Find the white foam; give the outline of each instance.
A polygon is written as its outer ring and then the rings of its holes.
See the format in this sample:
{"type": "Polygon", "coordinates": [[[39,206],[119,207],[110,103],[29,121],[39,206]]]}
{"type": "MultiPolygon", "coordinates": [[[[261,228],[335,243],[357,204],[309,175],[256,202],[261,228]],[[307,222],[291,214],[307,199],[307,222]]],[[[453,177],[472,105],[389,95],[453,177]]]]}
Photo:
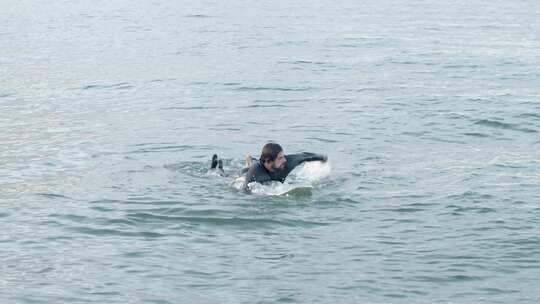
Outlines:
{"type": "Polygon", "coordinates": [[[286,182],[282,183],[277,181],[273,181],[273,182],[262,184],[254,182],[248,184],[248,188],[249,188],[252,194],[259,195],[280,195],[285,193],[298,186],[297,185],[293,185],[286,182]]]}
{"type": "Polygon", "coordinates": [[[242,190],[243,186],[245,182],[245,176],[240,176],[238,177],[237,177],[232,181],[231,186],[238,190],[242,190]]]}
{"type": "Polygon", "coordinates": [[[221,177],[223,176],[223,172],[219,170],[215,169],[209,169],[206,173],[207,176],[221,177]]]}
{"type": "Polygon", "coordinates": [[[314,183],[324,178],[329,176],[331,171],[331,166],[329,162],[314,161],[310,162],[306,162],[300,166],[296,168],[291,173],[296,180],[306,181],[310,183],[314,183]]]}
{"type": "MultiPolygon", "coordinates": [[[[261,195],[281,195],[295,188],[302,187],[313,187],[315,183],[330,175],[331,169],[329,162],[312,161],[314,162],[306,162],[292,171],[285,182],[281,183],[277,181],[262,184],[254,182],[247,185],[252,194],[261,195]]],[[[232,186],[238,190],[242,190],[243,185],[245,181],[245,177],[241,176],[233,180],[232,186]]]]}

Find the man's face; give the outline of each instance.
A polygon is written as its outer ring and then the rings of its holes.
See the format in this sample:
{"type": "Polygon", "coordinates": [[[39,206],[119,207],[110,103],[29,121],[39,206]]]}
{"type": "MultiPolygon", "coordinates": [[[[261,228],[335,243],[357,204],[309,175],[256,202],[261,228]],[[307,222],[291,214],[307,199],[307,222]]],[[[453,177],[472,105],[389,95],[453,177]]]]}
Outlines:
{"type": "Polygon", "coordinates": [[[284,155],[283,151],[282,151],[278,153],[278,154],[272,165],[272,168],[275,170],[280,170],[284,169],[285,165],[287,161],[284,155]]]}

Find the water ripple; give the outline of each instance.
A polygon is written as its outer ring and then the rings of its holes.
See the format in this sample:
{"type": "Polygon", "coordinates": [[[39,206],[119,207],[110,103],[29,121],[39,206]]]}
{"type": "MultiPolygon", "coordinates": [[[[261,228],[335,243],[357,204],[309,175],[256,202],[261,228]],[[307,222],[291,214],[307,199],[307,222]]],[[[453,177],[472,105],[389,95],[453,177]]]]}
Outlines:
{"type": "Polygon", "coordinates": [[[186,18],[211,18],[213,17],[209,15],[199,14],[190,14],[183,16],[186,18]]]}
{"type": "Polygon", "coordinates": [[[135,87],[126,82],[120,82],[122,83],[110,84],[95,84],[87,85],[81,88],[82,90],[99,89],[113,89],[117,90],[130,89],[135,87]]]}
{"type": "Polygon", "coordinates": [[[475,137],[484,138],[490,137],[490,135],[482,133],[476,132],[465,132],[467,133],[462,133],[463,135],[475,137]]]}
{"type": "Polygon", "coordinates": [[[191,216],[176,216],[162,215],[147,213],[131,213],[126,216],[131,220],[140,222],[155,221],[173,222],[177,223],[180,222],[184,223],[208,225],[227,226],[246,227],[257,228],[277,226],[298,227],[303,227],[322,226],[329,225],[326,223],[301,220],[284,219],[280,220],[276,220],[265,218],[253,218],[231,217],[213,217],[191,216]]]}
{"type": "Polygon", "coordinates": [[[128,152],[126,153],[132,153],[137,154],[144,153],[142,154],[151,153],[172,152],[179,152],[187,150],[190,150],[194,148],[194,146],[188,145],[170,145],[168,146],[159,146],[140,149],[128,152]]]}
{"type": "Polygon", "coordinates": [[[107,237],[112,237],[119,236],[123,237],[150,238],[159,238],[164,237],[167,235],[159,233],[146,231],[135,231],[137,232],[130,231],[126,231],[117,229],[105,228],[98,228],[82,226],[76,226],[74,227],[66,227],[65,229],[74,233],[94,236],[107,237]]]}
{"type": "Polygon", "coordinates": [[[243,91],[281,91],[285,92],[290,91],[308,91],[314,89],[311,87],[273,87],[253,86],[242,86],[244,87],[239,87],[234,89],[234,90],[243,91]]]}
{"type": "Polygon", "coordinates": [[[474,124],[478,125],[494,128],[506,129],[528,133],[537,133],[538,131],[533,129],[525,128],[520,127],[519,124],[506,123],[504,122],[493,120],[485,119],[481,119],[483,120],[479,120],[474,124]]]}

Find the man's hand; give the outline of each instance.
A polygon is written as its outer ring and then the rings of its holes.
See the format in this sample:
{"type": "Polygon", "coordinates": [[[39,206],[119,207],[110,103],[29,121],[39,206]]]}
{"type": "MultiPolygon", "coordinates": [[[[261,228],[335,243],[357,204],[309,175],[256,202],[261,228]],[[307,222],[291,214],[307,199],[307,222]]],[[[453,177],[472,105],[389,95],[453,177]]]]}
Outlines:
{"type": "Polygon", "coordinates": [[[245,159],[246,168],[247,167],[251,167],[252,163],[252,158],[250,154],[246,154],[245,159]]]}

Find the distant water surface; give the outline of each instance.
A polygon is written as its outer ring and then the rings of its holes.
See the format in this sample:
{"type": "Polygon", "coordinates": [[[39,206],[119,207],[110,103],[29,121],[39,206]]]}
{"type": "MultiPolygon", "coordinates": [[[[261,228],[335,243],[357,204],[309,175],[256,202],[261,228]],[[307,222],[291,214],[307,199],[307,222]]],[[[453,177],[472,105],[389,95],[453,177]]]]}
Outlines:
{"type": "Polygon", "coordinates": [[[503,1],[247,1],[123,1],[59,2],[6,0],[0,4],[0,302],[11,303],[540,303],[540,238],[540,1],[503,1]],[[237,192],[228,180],[206,173],[212,153],[219,153],[228,168],[241,168],[245,153],[257,156],[262,145],[269,140],[280,142],[287,153],[305,151],[329,154],[331,175],[317,182],[311,194],[287,196],[252,196],[237,192]]]}

